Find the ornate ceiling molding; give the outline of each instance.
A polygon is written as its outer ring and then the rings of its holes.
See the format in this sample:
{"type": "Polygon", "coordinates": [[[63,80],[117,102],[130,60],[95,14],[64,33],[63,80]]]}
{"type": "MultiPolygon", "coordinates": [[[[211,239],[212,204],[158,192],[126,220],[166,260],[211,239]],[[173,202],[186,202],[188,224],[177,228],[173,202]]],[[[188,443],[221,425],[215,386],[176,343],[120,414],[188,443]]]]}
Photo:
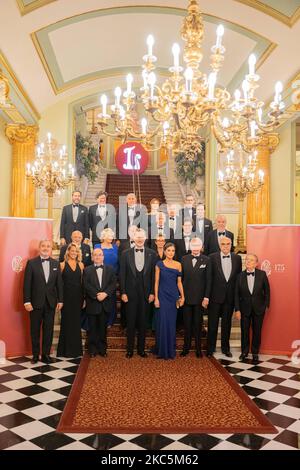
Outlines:
{"type": "Polygon", "coordinates": [[[288,16],[274,8],[258,0],[235,0],[236,2],[244,4],[262,12],[287,25],[287,26],[291,27],[299,20],[300,16],[300,6],[295,10],[292,16],[288,16]]]}
{"type": "Polygon", "coordinates": [[[33,0],[28,3],[24,3],[24,0],[16,0],[21,14],[22,16],[32,12],[33,11],[57,0],[33,0]]]}

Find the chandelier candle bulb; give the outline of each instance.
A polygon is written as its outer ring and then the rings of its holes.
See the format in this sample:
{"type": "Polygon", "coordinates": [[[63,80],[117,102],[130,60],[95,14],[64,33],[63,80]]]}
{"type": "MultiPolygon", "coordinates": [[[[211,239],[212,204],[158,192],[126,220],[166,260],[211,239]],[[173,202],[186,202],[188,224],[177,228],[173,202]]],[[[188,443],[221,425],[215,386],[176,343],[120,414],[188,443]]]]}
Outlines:
{"type": "Polygon", "coordinates": [[[154,88],[156,81],[156,77],[154,72],[151,72],[149,75],[148,79],[150,87],[150,98],[153,99],[154,97],[154,88]]]}
{"type": "Polygon", "coordinates": [[[255,74],[256,56],[253,54],[251,54],[249,57],[248,61],[249,69],[249,74],[250,76],[254,76],[255,74]]]}
{"type": "Polygon", "coordinates": [[[105,117],[107,113],[107,97],[106,95],[102,95],[101,98],[102,111],[102,115],[105,117]]]}
{"type": "Polygon", "coordinates": [[[174,68],[177,69],[179,68],[179,62],[180,48],[178,44],[176,43],[174,43],[172,49],[173,56],[174,60],[174,68]]]}
{"type": "Polygon", "coordinates": [[[239,89],[236,89],[234,93],[235,101],[238,103],[241,97],[241,93],[239,89]]]}
{"type": "Polygon", "coordinates": [[[222,38],[224,34],[224,27],[223,25],[219,25],[217,29],[217,35],[216,48],[219,49],[221,47],[222,43],[222,38]]]}
{"type": "Polygon", "coordinates": [[[131,94],[132,90],[133,77],[132,74],[128,74],[126,78],[127,86],[127,96],[129,96],[131,94]]]}
{"type": "Polygon", "coordinates": [[[115,90],[115,107],[118,108],[119,108],[120,104],[120,98],[122,94],[122,91],[120,87],[116,87],[115,90]]]}
{"type": "Polygon", "coordinates": [[[169,124],[166,120],[166,122],[164,122],[163,127],[164,132],[164,136],[166,136],[168,132],[169,128],[169,124]]]}
{"type": "Polygon", "coordinates": [[[153,51],[154,39],[153,35],[148,35],[147,40],[148,52],[148,56],[152,57],[151,56],[153,55],[153,51]]]}
{"type": "Polygon", "coordinates": [[[248,103],[248,98],[249,84],[247,80],[244,80],[242,84],[242,87],[244,95],[244,99],[246,104],[248,103]]]}
{"type": "Polygon", "coordinates": [[[259,170],[258,174],[259,172],[259,181],[262,183],[264,179],[264,171],[263,170],[259,170]]]}
{"type": "Polygon", "coordinates": [[[193,69],[189,67],[188,67],[185,72],[184,74],[186,81],[186,92],[188,93],[192,92],[192,87],[193,73],[193,69]]]}
{"type": "Polygon", "coordinates": [[[250,124],[250,126],[251,138],[254,139],[256,138],[256,123],[255,121],[251,121],[250,124]]]}
{"type": "Polygon", "coordinates": [[[148,88],[148,74],[146,69],[144,69],[142,73],[143,82],[143,86],[144,90],[147,90],[148,88]]]}
{"type": "Polygon", "coordinates": [[[208,83],[209,88],[208,93],[208,98],[210,101],[214,100],[214,93],[216,81],[216,74],[217,73],[213,72],[209,74],[208,83]]]}
{"type": "Polygon", "coordinates": [[[147,131],[147,122],[146,118],[143,118],[141,121],[142,130],[142,134],[145,135],[146,135],[147,131]]]}
{"type": "Polygon", "coordinates": [[[259,108],[257,112],[258,114],[258,119],[261,124],[262,121],[262,116],[263,112],[262,108],[259,108]]]}
{"type": "Polygon", "coordinates": [[[50,132],[48,132],[47,135],[48,140],[48,144],[51,144],[51,137],[52,137],[50,132]]]}
{"type": "Polygon", "coordinates": [[[281,100],[281,94],[283,90],[283,87],[282,82],[278,81],[275,86],[275,96],[274,100],[276,104],[280,104],[281,100]]]}

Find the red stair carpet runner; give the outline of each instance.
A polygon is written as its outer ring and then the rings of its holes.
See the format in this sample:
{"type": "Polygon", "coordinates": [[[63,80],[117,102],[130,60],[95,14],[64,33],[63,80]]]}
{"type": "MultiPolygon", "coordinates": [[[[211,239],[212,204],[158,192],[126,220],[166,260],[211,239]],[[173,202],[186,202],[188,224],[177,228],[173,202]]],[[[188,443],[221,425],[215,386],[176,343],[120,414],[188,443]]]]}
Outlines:
{"type": "MultiPolygon", "coordinates": [[[[119,205],[119,196],[125,196],[129,193],[133,192],[133,181],[132,176],[123,175],[119,174],[108,174],[106,181],[106,189],[105,189],[108,194],[108,203],[112,204],[116,207],[120,206],[119,205]]],[[[140,180],[141,198],[142,202],[149,210],[149,203],[151,199],[155,197],[159,199],[161,203],[166,203],[165,198],[160,178],[159,176],[141,175],[140,180]]],[[[137,180],[135,176],[135,191],[138,196],[137,187],[137,180]]]]}

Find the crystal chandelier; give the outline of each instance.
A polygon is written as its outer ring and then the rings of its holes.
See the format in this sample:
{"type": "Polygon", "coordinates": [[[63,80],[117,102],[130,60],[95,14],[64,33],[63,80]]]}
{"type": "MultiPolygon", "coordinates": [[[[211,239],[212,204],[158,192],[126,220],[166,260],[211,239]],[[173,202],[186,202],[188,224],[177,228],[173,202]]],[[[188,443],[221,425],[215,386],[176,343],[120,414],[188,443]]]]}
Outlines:
{"type": "Polygon", "coordinates": [[[235,151],[231,150],[227,155],[227,161],[225,169],[225,173],[220,170],[217,183],[219,187],[227,193],[235,194],[239,202],[239,210],[238,233],[236,252],[246,252],[244,231],[243,214],[244,201],[250,193],[255,193],[261,188],[264,183],[264,172],[258,168],[257,150],[252,153],[254,154],[245,154],[241,145],[238,150],[239,158],[237,162],[235,162],[235,151]]]}
{"type": "Polygon", "coordinates": [[[253,152],[259,145],[261,136],[271,132],[279,125],[279,117],[283,114],[284,104],[281,97],[282,83],[278,81],[275,88],[275,96],[267,115],[264,119],[263,103],[255,97],[255,91],[258,87],[259,77],[255,71],[256,57],[252,53],[249,58],[249,71],[242,84],[242,91],[236,90],[233,98],[225,88],[217,86],[218,76],[224,61],[225,48],[222,43],[225,27],[218,25],[216,43],[211,49],[211,72],[207,75],[199,69],[203,57],[202,46],[204,32],[203,19],[197,0],[189,0],[188,12],[182,24],[181,37],[186,42],[183,53],[184,67],[180,65],[180,48],[178,44],[172,46],[173,64],[169,69],[169,76],[160,87],[157,83],[155,69],[156,57],[153,53],[154,39],[150,34],[147,39],[148,52],[143,58],[144,63],[142,72],[143,86],[141,90],[141,98],[145,115],[138,124],[134,120],[132,110],[136,108],[137,97],[133,89],[133,77],[130,73],[127,77],[127,88],[124,94],[119,86],[115,90],[115,102],[111,107],[111,114],[107,110],[108,100],[106,95],[101,96],[102,111],[98,122],[101,133],[126,141],[130,139],[139,139],[146,148],[151,151],[164,147],[175,154],[179,152],[195,155],[201,150],[201,140],[200,131],[209,124],[217,140],[219,153],[241,146],[245,152],[253,152]]]}
{"type": "Polygon", "coordinates": [[[1,70],[0,71],[0,108],[10,108],[11,106],[10,99],[9,101],[9,96],[10,88],[8,80],[3,74],[1,70]]]}
{"type": "Polygon", "coordinates": [[[52,137],[50,131],[47,136],[47,141],[39,144],[36,151],[36,159],[33,164],[27,163],[26,172],[27,179],[28,177],[36,188],[43,188],[47,194],[48,198],[48,218],[53,218],[53,195],[64,189],[75,181],[75,171],[73,165],[68,163],[68,156],[65,145],[59,149],[57,143],[52,137]]]}

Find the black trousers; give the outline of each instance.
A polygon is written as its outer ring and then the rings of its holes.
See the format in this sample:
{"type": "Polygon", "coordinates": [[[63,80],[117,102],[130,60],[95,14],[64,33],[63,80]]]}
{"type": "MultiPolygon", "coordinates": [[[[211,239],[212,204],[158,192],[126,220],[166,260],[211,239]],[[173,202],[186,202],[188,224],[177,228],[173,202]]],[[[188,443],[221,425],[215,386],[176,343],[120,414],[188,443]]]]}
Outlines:
{"type": "Polygon", "coordinates": [[[137,287],[136,294],[134,298],[129,298],[126,307],[127,338],[127,352],[133,353],[134,348],[135,336],[135,332],[137,329],[137,349],[138,353],[143,353],[145,349],[145,342],[147,323],[147,313],[149,308],[149,304],[145,298],[143,282],[142,273],[137,273],[137,287]]]}
{"type": "Polygon", "coordinates": [[[252,354],[257,355],[259,354],[259,352],[261,341],[261,331],[263,323],[264,318],[264,314],[260,315],[255,314],[252,310],[251,316],[241,315],[241,337],[242,353],[246,355],[249,353],[250,345],[250,327],[252,327],[252,335],[251,350],[252,354]]]}
{"type": "Polygon", "coordinates": [[[107,316],[103,308],[100,313],[96,315],[88,315],[88,322],[89,326],[88,335],[88,350],[90,354],[96,354],[98,353],[103,354],[106,352],[107,344],[106,340],[107,322],[107,316]]]}
{"type": "Polygon", "coordinates": [[[183,350],[187,352],[190,350],[191,346],[192,336],[196,337],[195,338],[195,343],[196,351],[199,352],[201,351],[201,336],[203,319],[202,312],[202,305],[186,305],[186,303],[183,307],[184,336],[184,345],[183,350]]]}
{"type": "Polygon", "coordinates": [[[32,347],[32,354],[37,357],[40,353],[40,346],[41,326],[42,328],[42,355],[50,355],[51,345],[52,347],[53,335],[55,309],[49,305],[47,299],[42,309],[34,309],[30,314],[30,324],[32,347]]]}
{"type": "Polygon", "coordinates": [[[234,307],[233,305],[226,303],[221,304],[212,302],[211,301],[209,305],[208,318],[208,323],[207,352],[211,354],[215,351],[217,338],[218,328],[219,322],[219,318],[221,315],[221,349],[223,353],[230,352],[230,338],[232,318],[234,307]]]}

